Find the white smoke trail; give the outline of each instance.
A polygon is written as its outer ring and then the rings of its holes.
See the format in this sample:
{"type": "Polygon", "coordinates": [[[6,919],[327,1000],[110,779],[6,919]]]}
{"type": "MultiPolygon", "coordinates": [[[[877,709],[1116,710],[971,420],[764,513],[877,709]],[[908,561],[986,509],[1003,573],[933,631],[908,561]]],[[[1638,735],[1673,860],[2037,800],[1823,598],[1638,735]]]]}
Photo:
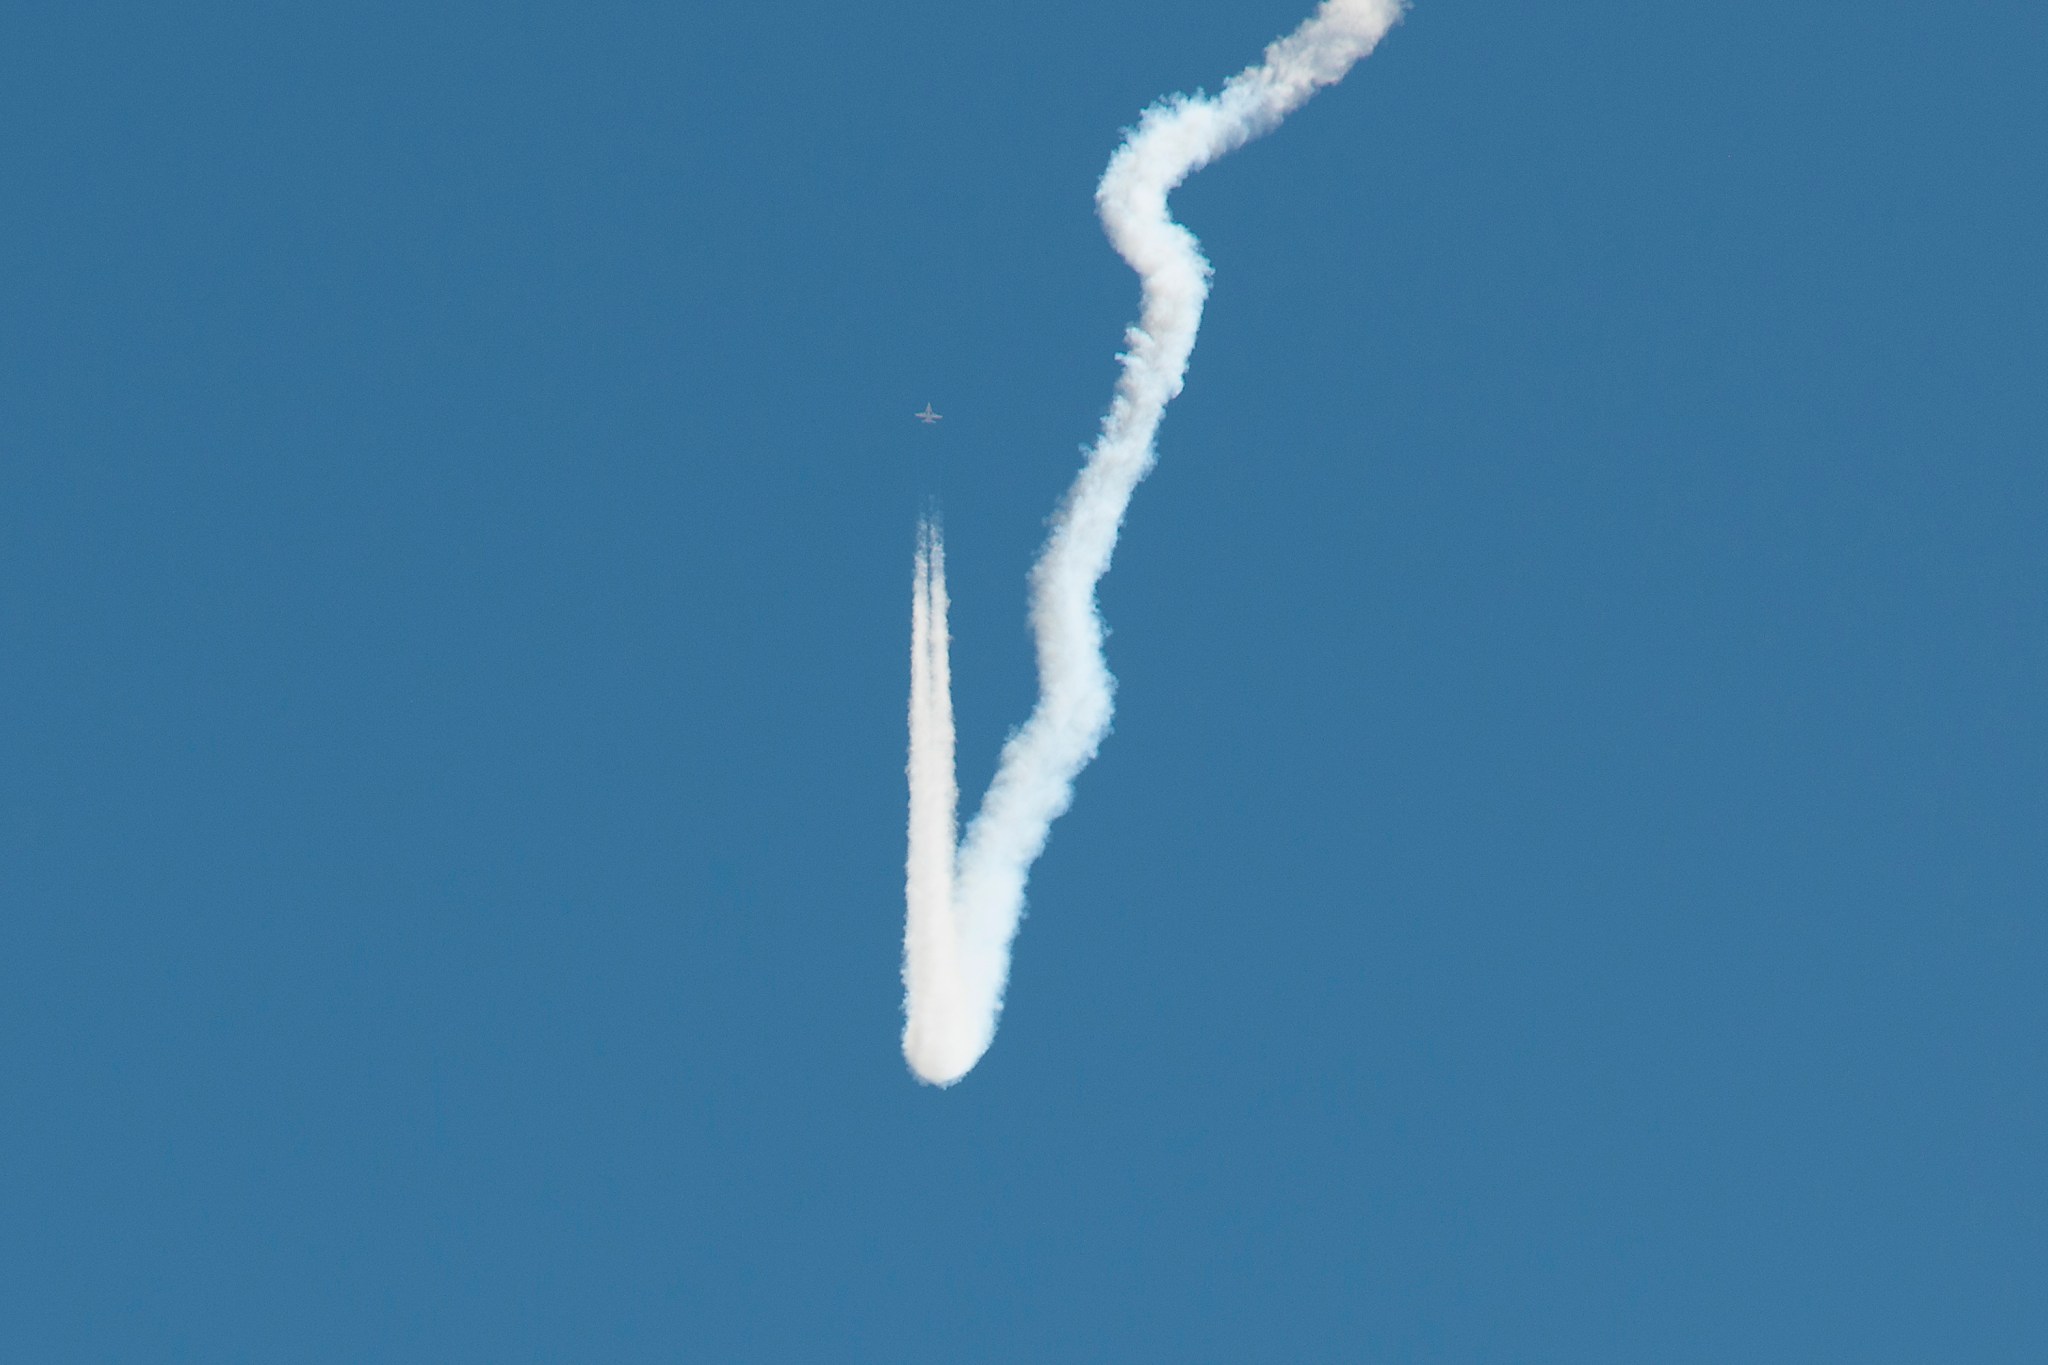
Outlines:
{"type": "Polygon", "coordinates": [[[922,527],[916,565],[910,727],[904,1053],[915,1074],[929,1083],[951,1085],[977,1062],[994,1036],[1029,869],[1044,847],[1051,823],[1071,805],[1073,780],[1095,754],[1109,727],[1114,683],[1102,654],[1103,627],[1093,593],[1108,566],[1132,491],[1154,463],[1153,439],[1166,406],[1181,389],[1207,293],[1210,268],[1194,236],[1170,217],[1166,196],[1192,172],[1275,126],[1319,88],[1337,82],[1399,18],[1404,0],[1326,0],[1301,27],[1267,47],[1263,61],[1232,78],[1215,98],[1174,96],[1149,108],[1112,157],[1096,193],[1099,214],[1114,248],[1141,278],[1141,320],[1128,330],[1117,389],[1098,438],[1060,509],[1030,581],[1041,694],[1031,715],[1004,747],[999,769],[956,854],[953,844],[956,804],[942,544],[936,526],[922,527]]]}
{"type": "Polygon", "coordinates": [[[958,968],[959,944],[954,908],[956,789],[943,548],[936,524],[927,520],[919,529],[913,608],[912,681],[908,774],[911,798],[906,876],[905,982],[909,1001],[904,1041],[905,1055],[919,1060],[920,1074],[951,1080],[965,1073],[987,1047],[994,1014],[984,1006],[972,1007],[958,968]]]}

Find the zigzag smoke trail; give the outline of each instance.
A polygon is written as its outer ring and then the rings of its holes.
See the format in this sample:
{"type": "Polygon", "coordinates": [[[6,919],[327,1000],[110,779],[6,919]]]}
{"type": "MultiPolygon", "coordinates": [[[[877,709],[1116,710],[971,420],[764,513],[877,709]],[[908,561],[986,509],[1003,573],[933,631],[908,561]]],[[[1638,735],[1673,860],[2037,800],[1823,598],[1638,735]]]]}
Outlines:
{"type": "Polygon", "coordinates": [[[957,803],[943,549],[939,528],[928,520],[920,529],[914,588],[906,893],[904,1054],[923,1081],[949,1086],[973,1067],[991,1043],[1000,1011],[1029,868],[1043,849],[1052,823],[1071,804],[1074,779],[1094,756],[1109,727],[1114,683],[1104,660],[1094,588],[1107,570],[1130,496],[1155,461],[1154,438],[1166,405],[1179,393],[1197,334],[1211,269],[1194,236],[1170,217],[1166,198],[1189,174],[1276,126],[1318,89],[1336,82],[1378,43],[1402,12],[1402,0],[1326,0],[1300,28],[1266,48],[1263,61],[1232,78],[1215,98],[1175,96],[1150,107],[1112,157],[1095,196],[1111,244],[1141,278],[1141,320],[1127,331],[1121,374],[1098,438],[1058,512],[1029,582],[1041,693],[1030,717],[1004,746],[999,768],[962,842],[954,846],[957,803]]]}

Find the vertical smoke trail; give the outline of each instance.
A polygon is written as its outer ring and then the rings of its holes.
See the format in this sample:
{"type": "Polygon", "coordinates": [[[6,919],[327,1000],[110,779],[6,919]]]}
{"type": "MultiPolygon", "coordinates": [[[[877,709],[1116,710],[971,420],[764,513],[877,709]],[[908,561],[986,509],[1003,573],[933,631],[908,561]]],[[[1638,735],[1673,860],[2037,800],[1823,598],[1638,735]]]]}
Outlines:
{"type": "Polygon", "coordinates": [[[943,548],[936,524],[928,520],[921,525],[915,564],[908,772],[911,803],[908,831],[904,973],[907,1005],[905,1055],[921,1060],[920,1073],[954,1079],[970,1068],[988,1044],[994,1016],[984,1007],[970,1008],[958,968],[959,949],[954,908],[956,789],[943,548]]]}
{"type": "Polygon", "coordinates": [[[1154,462],[1153,440],[1166,405],[1179,393],[1207,294],[1210,268],[1193,235],[1169,216],[1166,198],[1189,174],[1266,131],[1369,52],[1400,15],[1403,0],[1326,0],[1300,28],[1267,48],[1262,62],[1233,77],[1215,98],[1175,96],[1150,107],[1113,156],[1096,193],[1098,210],[1112,245],[1141,278],[1141,320],[1127,331],[1120,378],[1100,434],[1056,516],[1046,545],[1031,573],[1031,616],[1036,642],[1041,694],[1031,715],[1004,747],[999,769],[956,854],[952,846],[956,804],[942,550],[936,527],[921,530],[914,601],[910,762],[911,814],[907,883],[905,1056],[922,1080],[950,1085],[975,1064],[993,1037],[1030,866],[1044,847],[1051,823],[1070,806],[1074,778],[1094,756],[1109,726],[1114,682],[1104,661],[1094,587],[1106,571],[1131,494],[1154,462]]]}

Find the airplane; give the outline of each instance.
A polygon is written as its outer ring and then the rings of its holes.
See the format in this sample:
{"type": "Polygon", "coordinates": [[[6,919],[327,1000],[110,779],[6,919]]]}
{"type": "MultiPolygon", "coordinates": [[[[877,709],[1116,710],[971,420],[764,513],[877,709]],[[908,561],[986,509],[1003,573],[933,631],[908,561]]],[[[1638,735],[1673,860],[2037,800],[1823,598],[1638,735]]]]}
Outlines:
{"type": "Polygon", "coordinates": [[[942,415],[935,412],[928,402],[923,411],[913,414],[915,418],[929,425],[937,423],[943,419],[942,415]]]}

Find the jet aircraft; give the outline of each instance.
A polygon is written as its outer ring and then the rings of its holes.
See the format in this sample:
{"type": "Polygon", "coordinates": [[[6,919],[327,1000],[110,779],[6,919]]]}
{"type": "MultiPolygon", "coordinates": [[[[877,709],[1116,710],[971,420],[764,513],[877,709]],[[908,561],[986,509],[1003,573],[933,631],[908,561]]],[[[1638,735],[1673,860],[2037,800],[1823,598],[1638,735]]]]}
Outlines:
{"type": "Polygon", "coordinates": [[[943,415],[936,413],[928,401],[922,411],[914,414],[915,418],[929,425],[937,423],[943,419],[943,415]]]}

